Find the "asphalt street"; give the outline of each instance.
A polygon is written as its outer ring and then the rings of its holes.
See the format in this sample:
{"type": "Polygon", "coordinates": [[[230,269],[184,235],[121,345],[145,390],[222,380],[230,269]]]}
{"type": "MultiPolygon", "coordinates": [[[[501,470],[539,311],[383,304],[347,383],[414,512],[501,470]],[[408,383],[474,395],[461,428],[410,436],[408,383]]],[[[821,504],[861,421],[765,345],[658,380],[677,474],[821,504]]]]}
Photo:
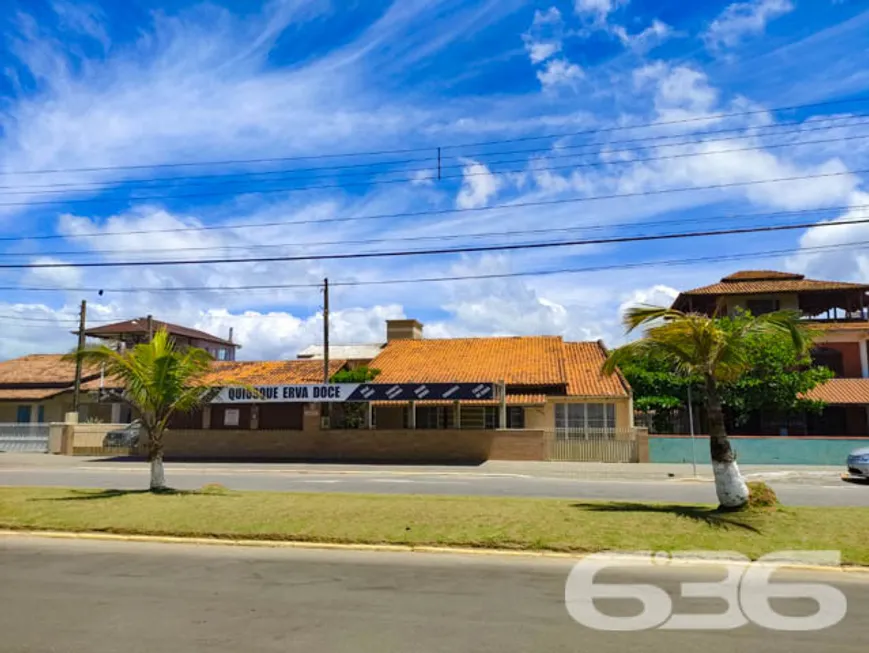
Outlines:
{"type": "MultiPolygon", "coordinates": [[[[537,475],[476,473],[471,469],[456,468],[452,471],[439,472],[380,470],[323,471],[219,466],[167,464],[167,481],[173,487],[180,489],[196,489],[208,483],[218,483],[232,489],[249,490],[399,494],[423,494],[536,497],[714,503],[716,499],[712,482],[684,480],[617,480],[558,477],[551,478],[537,475]]],[[[148,473],[146,464],[116,464],[95,463],[72,467],[0,467],[0,485],[134,489],[148,486],[148,473]]],[[[774,477],[769,479],[783,504],[815,506],[869,506],[869,486],[844,483],[831,473],[816,483],[800,483],[774,477]]]]}
{"type": "MultiPolygon", "coordinates": [[[[413,652],[611,652],[631,650],[660,653],[682,650],[814,653],[820,651],[865,652],[865,634],[869,628],[869,575],[838,572],[776,572],[775,581],[830,582],[847,596],[847,616],[837,625],[815,632],[774,632],[750,623],[731,630],[647,630],[636,632],[606,632],[573,622],[565,607],[565,582],[574,561],[559,559],[348,551],[329,551],[40,539],[9,537],[0,539],[0,646],[5,653],[60,651],[67,653],[151,653],[159,651],[212,653],[314,651],[366,653],[413,652]]],[[[722,568],[671,568],[632,570],[624,567],[602,572],[601,581],[613,583],[641,582],[665,589],[678,613],[722,613],[725,604],[717,599],[679,598],[679,583],[722,579],[722,568]]],[[[774,609],[786,615],[805,616],[818,610],[810,599],[780,599],[774,609]]],[[[607,598],[597,608],[606,614],[627,616],[639,612],[637,602],[607,598]]]]}

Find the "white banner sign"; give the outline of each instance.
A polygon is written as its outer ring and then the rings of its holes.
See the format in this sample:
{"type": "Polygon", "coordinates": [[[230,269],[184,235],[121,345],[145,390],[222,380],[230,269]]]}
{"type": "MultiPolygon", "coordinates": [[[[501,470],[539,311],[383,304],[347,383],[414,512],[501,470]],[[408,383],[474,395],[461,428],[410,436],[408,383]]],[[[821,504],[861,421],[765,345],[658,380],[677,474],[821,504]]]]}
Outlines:
{"type": "Polygon", "coordinates": [[[278,403],[301,402],[344,402],[361,385],[356,383],[346,384],[336,384],[255,386],[251,388],[227,387],[222,389],[211,402],[221,404],[246,403],[278,403]]]}

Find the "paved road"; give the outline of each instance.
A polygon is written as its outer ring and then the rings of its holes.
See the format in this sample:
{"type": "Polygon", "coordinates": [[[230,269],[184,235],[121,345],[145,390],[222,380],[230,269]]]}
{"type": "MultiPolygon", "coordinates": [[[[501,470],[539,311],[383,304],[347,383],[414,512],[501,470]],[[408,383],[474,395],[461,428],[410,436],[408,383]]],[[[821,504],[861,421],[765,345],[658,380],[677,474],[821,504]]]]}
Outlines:
{"type": "MultiPolygon", "coordinates": [[[[485,474],[459,468],[442,472],[419,472],[394,470],[308,471],[262,468],[168,464],[167,479],[170,485],[179,489],[196,489],[207,483],[219,483],[231,489],[322,492],[426,494],[537,497],[715,503],[715,493],[711,483],[682,480],[588,480],[564,477],[553,478],[515,474],[485,474]]],[[[0,485],[85,487],[131,489],[146,487],[148,482],[147,465],[94,463],[79,466],[33,467],[0,467],[0,485]]],[[[869,487],[844,483],[831,474],[825,484],[810,484],[776,480],[770,480],[781,501],[787,505],[844,506],[869,506],[869,487]]]]}
{"type": "MultiPolygon", "coordinates": [[[[564,588],[571,561],[443,555],[272,549],[8,538],[0,541],[0,629],[3,653],[59,651],[66,653],[151,653],[155,651],[229,653],[241,651],[276,652],[428,653],[541,651],[614,653],[630,650],[659,653],[681,650],[816,653],[820,651],[864,652],[869,622],[869,580],[839,572],[812,575],[813,582],[832,582],[848,596],[849,610],[845,620],[827,630],[805,633],[771,632],[750,624],[730,631],[652,631],[617,633],[592,630],[571,620],[564,606],[564,588]]],[[[677,598],[678,581],[719,579],[722,572],[665,569],[643,572],[623,570],[605,572],[609,582],[651,582],[669,592],[677,612],[721,612],[722,604],[714,600],[677,598]]],[[[636,614],[635,604],[610,600],[597,606],[609,614],[636,614]]],[[[782,612],[795,615],[812,614],[816,606],[804,601],[775,605],[782,612]]],[[[806,581],[807,574],[791,573],[781,579],[806,581]]]]}

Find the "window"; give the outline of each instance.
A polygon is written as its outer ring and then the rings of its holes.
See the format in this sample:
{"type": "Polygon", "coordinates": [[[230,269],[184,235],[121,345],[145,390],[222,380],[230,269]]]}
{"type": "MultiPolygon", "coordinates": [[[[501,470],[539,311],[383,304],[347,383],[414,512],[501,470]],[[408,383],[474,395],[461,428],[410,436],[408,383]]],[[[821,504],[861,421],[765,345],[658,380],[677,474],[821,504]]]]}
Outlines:
{"type": "Polygon", "coordinates": [[[37,422],[40,423],[44,423],[45,421],[45,406],[40,404],[37,408],[37,422]]]}
{"type": "Polygon", "coordinates": [[[843,354],[839,350],[828,347],[817,347],[811,353],[813,365],[826,367],[835,373],[836,376],[844,376],[844,359],[843,354]]]}
{"type": "Polygon", "coordinates": [[[520,406],[511,406],[507,408],[507,428],[512,429],[525,429],[525,409],[520,406]]]}
{"type": "Polygon", "coordinates": [[[18,405],[16,412],[16,422],[21,423],[31,423],[31,405],[18,405]]]}
{"type": "Polygon", "coordinates": [[[778,299],[750,299],[745,303],[748,310],[752,315],[757,316],[778,311],[780,306],[780,303],[778,299]]]}
{"type": "Polygon", "coordinates": [[[612,437],[615,426],[615,404],[581,403],[572,403],[568,404],[555,404],[555,423],[556,433],[558,438],[598,436],[612,437]]]}
{"type": "Polygon", "coordinates": [[[445,407],[437,406],[416,406],[416,429],[442,429],[445,425],[445,407]]]}

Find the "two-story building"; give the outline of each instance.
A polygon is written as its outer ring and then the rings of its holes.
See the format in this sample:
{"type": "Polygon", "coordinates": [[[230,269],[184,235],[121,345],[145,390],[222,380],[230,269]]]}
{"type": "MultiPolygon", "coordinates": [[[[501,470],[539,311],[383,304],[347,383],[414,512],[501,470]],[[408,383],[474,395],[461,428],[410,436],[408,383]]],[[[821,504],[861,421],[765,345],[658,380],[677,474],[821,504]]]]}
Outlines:
{"type": "MultiPolygon", "coordinates": [[[[738,310],[747,310],[756,315],[782,310],[797,310],[818,334],[812,356],[816,364],[823,365],[834,371],[837,377],[812,390],[808,396],[829,404],[821,415],[807,415],[801,432],[819,435],[864,435],[869,433],[869,341],[869,284],[807,279],[804,275],[779,271],[749,270],[734,273],[713,284],[680,293],[672,305],[677,310],[722,316],[731,315],[738,310]]],[[[798,426],[794,435],[801,434],[798,426]]]]}
{"type": "MultiPolygon", "coordinates": [[[[73,409],[73,392],[75,381],[75,362],[65,359],[65,354],[34,354],[0,362],[0,423],[42,423],[63,421],[65,415],[73,409]]],[[[145,341],[158,329],[166,329],[175,342],[181,346],[193,346],[205,349],[218,361],[234,361],[239,344],[202,331],[145,317],[94,327],[85,331],[87,337],[104,341],[118,347],[129,347],[145,341]]],[[[118,400],[104,397],[103,392],[111,383],[98,368],[86,365],[82,368],[79,419],[83,422],[88,420],[109,423],[127,423],[133,418],[129,407],[118,400]]]]}
{"type": "Polygon", "coordinates": [[[131,347],[148,341],[153,334],[160,330],[166,330],[176,344],[183,347],[191,346],[203,349],[212,355],[217,361],[234,361],[240,345],[232,341],[232,331],[230,330],[229,338],[225,339],[203,331],[184,326],[157,320],[147,316],[86,329],[85,333],[86,337],[107,341],[122,347],[131,347]]]}

